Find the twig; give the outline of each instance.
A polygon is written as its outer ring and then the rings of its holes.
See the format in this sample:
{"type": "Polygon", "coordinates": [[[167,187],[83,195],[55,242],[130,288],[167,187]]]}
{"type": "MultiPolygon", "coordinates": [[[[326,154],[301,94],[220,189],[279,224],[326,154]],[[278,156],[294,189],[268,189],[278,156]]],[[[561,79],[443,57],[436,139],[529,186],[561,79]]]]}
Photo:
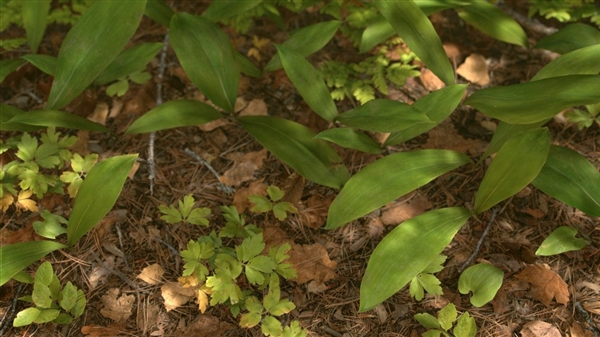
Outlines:
{"type": "Polygon", "coordinates": [[[592,331],[594,333],[594,337],[598,337],[598,328],[596,328],[591,319],[587,311],[581,306],[580,302],[575,302],[575,307],[580,314],[584,317],[589,326],[588,330],[592,331]]]}
{"type": "Polygon", "coordinates": [[[495,208],[492,212],[492,215],[489,222],[484,231],[476,246],[475,250],[473,252],[467,260],[458,270],[459,273],[463,273],[462,272],[473,260],[478,254],[484,239],[487,235],[495,218],[497,211],[495,208]]]}
{"type": "Polygon", "coordinates": [[[555,33],[559,30],[552,27],[548,27],[543,24],[537,20],[529,18],[517,12],[508,6],[503,3],[505,1],[499,1],[497,4],[500,8],[513,18],[521,25],[531,31],[541,34],[546,35],[550,35],[555,33]]]}
{"type": "MultiPolygon", "coordinates": [[[[165,71],[166,67],[166,56],[168,47],[169,39],[169,30],[167,29],[163,43],[163,47],[161,51],[160,61],[158,69],[157,97],[156,102],[156,106],[163,104],[162,97],[162,85],[165,71]]],[[[154,154],[155,132],[151,132],[149,137],[148,158],[147,162],[149,171],[150,190],[150,194],[153,195],[153,190],[154,182],[156,175],[155,167],[154,154]]]]}
{"type": "Polygon", "coordinates": [[[6,329],[10,326],[9,322],[14,314],[14,313],[16,309],[17,301],[19,297],[21,289],[23,284],[21,283],[20,282],[14,294],[13,301],[11,305],[5,313],[0,321],[0,327],[2,327],[0,330],[0,336],[4,336],[4,333],[6,329]]]}
{"type": "MultiPolygon", "coordinates": [[[[187,154],[198,161],[203,165],[209,169],[211,171],[218,181],[220,181],[220,176],[218,172],[206,161],[203,159],[197,154],[188,148],[185,148],[185,153],[187,154]]],[[[230,194],[234,193],[236,191],[233,188],[223,184],[219,182],[217,186],[218,189],[223,192],[230,194]]]]}
{"type": "Polygon", "coordinates": [[[174,255],[179,256],[181,256],[180,255],[179,251],[172,246],[161,239],[157,237],[156,239],[158,242],[163,244],[169,248],[169,249],[174,255]]]}
{"type": "Polygon", "coordinates": [[[119,223],[118,224],[117,222],[115,227],[117,231],[120,247],[120,248],[123,253],[123,259],[127,269],[131,270],[130,266],[128,265],[127,258],[125,257],[123,244],[122,235],[119,223]]]}

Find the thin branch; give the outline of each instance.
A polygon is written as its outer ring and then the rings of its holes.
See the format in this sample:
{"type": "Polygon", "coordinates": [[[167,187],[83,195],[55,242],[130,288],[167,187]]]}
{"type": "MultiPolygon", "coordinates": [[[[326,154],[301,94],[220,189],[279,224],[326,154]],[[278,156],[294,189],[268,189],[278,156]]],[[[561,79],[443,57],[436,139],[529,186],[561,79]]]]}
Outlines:
{"type": "Polygon", "coordinates": [[[475,249],[468,259],[465,262],[458,270],[459,273],[462,273],[466,268],[474,259],[478,254],[484,239],[487,235],[495,218],[497,211],[498,210],[494,209],[490,220],[477,244],[475,249]]]}
{"type": "MultiPolygon", "coordinates": [[[[210,170],[216,178],[219,182],[220,180],[220,176],[218,172],[206,161],[203,159],[197,154],[188,148],[185,148],[185,153],[195,159],[210,170]]],[[[218,183],[218,187],[217,188],[223,192],[230,194],[234,193],[235,189],[229,186],[225,185],[221,183],[218,183]]]]}

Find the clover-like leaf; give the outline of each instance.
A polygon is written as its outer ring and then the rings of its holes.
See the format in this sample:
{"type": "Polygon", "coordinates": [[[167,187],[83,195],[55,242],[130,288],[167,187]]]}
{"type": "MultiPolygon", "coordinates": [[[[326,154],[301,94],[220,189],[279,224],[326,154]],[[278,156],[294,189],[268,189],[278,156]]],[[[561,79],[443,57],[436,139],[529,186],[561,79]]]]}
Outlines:
{"type": "Polygon", "coordinates": [[[472,290],[473,294],[470,300],[471,304],[477,307],[481,307],[493,299],[502,284],[504,273],[503,271],[489,264],[481,263],[467,268],[460,276],[458,285],[460,293],[465,294],[472,290]]]}
{"type": "Polygon", "coordinates": [[[452,303],[450,303],[447,305],[439,311],[438,316],[438,321],[440,325],[441,328],[447,331],[451,328],[457,317],[457,311],[455,305],[452,303]]]}
{"type": "Polygon", "coordinates": [[[420,313],[415,315],[414,316],[414,317],[423,327],[431,329],[436,329],[440,328],[440,325],[438,319],[430,314],[426,313],[420,313]]]}
{"type": "Polygon", "coordinates": [[[273,206],[271,202],[266,197],[258,195],[252,195],[247,198],[250,202],[256,204],[251,209],[252,212],[261,213],[265,213],[271,210],[273,206]]]}
{"type": "Polygon", "coordinates": [[[287,213],[296,213],[298,212],[297,208],[290,203],[288,202],[281,202],[273,206],[273,213],[278,220],[282,221],[286,219],[287,217],[287,213]]]}
{"type": "Polygon", "coordinates": [[[66,228],[61,225],[67,225],[68,221],[64,218],[53,214],[47,210],[43,210],[41,214],[40,214],[45,221],[36,221],[33,223],[33,227],[37,234],[46,238],[55,239],[59,235],[64,234],[67,232],[66,228]]]}
{"type": "Polygon", "coordinates": [[[187,218],[187,220],[190,224],[208,226],[210,221],[206,218],[211,214],[211,210],[209,208],[203,207],[205,208],[197,208],[192,210],[187,218]]]}
{"type": "Polygon", "coordinates": [[[586,240],[579,238],[574,238],[577,233],[577,229],[566,226],[561,226],[552,232],[542,243],[535,254],[542,256],[547,256],[560,254],[564,252],[578,250],[582,249],[586,244],[586,240]]]}

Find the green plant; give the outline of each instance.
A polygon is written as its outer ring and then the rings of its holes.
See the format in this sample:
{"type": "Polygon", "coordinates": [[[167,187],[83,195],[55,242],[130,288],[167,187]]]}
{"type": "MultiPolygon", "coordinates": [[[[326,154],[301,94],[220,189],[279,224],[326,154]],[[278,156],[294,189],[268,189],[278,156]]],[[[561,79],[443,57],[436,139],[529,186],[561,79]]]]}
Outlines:
{"type": "Polygon", "coordinates": [[[290,203],[285,201],[281,201],[284,195],[284,192],[276,186],[269,186],[267,190],[270,200],[263,196],[257,195],[248,196],[249,201],[255,204],[251,209],[253,211],[259,213],[264,213],[272,211],[274,215],[278,220],[282,221],[286,219],[288,213],[297,213],[297,209],[290,203]]]}
{"type": "Polygon", "coordinates": [[[411,280],[409,288],[410,295],[418,301],[422,300],[424,297],[424,292],[434,295],[442,295],[443,293],[440,280],[435,276],[433,274],[442,270],[444,261],[446,260],[447,256],[439,255],[436,259],[432,260],[430,264],[411,280]]]}
{"type": "Polygon", "coordinates": [[[553,18],[561,22],[571,22],[580,20],[586,18],[600,27],[600,14],[597,5],[594,0],[527,0],[530,5],[528,15],[531,17],[537,13],[543,16],[547,19],[553,18]]]}
{"type": "Polygon", "coordinates": [[[38,267],[34,278],[25,273],[20,273],[17,278],[20,282],[33,284],[33,290],[32,295],[19,298],[21,300],[34,304],[35,306],[23,310],[19,312],[13,322],[13,326],[18,327],[28,325],[34,323],[38,324],[50,322],[60,324],[70,324],[74,318],[77,318],[83,314],[86,304],[86,298],[84,292],[69,282],[61,289],[60,281],[53,271],[52,265],[48,262],[44,262],[38,267]]]}
{"type": "Polygon", "coordinates": [[[600,126],[600,104],[595,104],[591,105],[586,105],[585,110],[576,108],[564,114],[571,123],[576,123],[579,130],[592,126],[595,121],[600,126]]]}
{"type": "MultiPolygon", "coordinates": [[[[244,216],[240,216],[234,206],[220,208],[227,223],[218,233],[212,232],[208,235],[199,237],[196,241],[190,240],[187,244],[187,249],[180,252],[182,258],[185,263],[180,281],[189,287],[195,287],[200,311],[204,313],[208,306],[226,304],[234,317],[245,311],[240,318],[240,326],[250,328],[259,325],[265,336],[299,337],[308,335],[300,326],[298,321],[294,321],[288,326],[283,327],[278,317],[288,313],[296,307],[288,299],[281,299],[279,276],[288,279],[296,276],[296,272],[291,265],[285,262],[289,257],[286,252],[291,248],[289,244],[271,247],[265,254],[265,244],[261,230],[254,225],[245,223],[244,216]],[[233,247],[223,246],[223,237],[241,240],[233,247]],[[241,281],[246,279],[249,289],[241,290],[240,285],[245,284],[241,281]],[[262,296],[254,295],[261,291],[262,296]]],[[[195,201],[191,195],[186,195],[183,202],[179,201],[179,211],[172,206],[159,205],[159,209],[164,215],[160,218],[168,223],[175,224],[185,221],[193,223],[194,214],[200,214],[198,224],[209,226],[206,216],[210,214],[209,208],[193,208],[195,201]]],[[[267,199],[261,196],[254,196],[249,199],[257,201],[260,211],[282,212],[280,220],[284,220],[292,206],[285,202],[280,202],[274,205],[267,199]]],[[[269,191],[270,198],[276,202],[283,197],[283,192],[274,186],[270,186],[269,191]]]]}
{"type": "Polygon", "coordinates": [[[423,327],[430,329],[423,334],[423,337],[438,337],[442,336],[449,337],[474,337],[477,331],[477,327],[474,319],[466,312],[462,314],[457,318],[457,310],[453,303],[448,304],[438,312],[438,317],[425,313],[416,314],[414,317],[423,327]],[[448,333],[452,330],[452,334],[448,333]]]}

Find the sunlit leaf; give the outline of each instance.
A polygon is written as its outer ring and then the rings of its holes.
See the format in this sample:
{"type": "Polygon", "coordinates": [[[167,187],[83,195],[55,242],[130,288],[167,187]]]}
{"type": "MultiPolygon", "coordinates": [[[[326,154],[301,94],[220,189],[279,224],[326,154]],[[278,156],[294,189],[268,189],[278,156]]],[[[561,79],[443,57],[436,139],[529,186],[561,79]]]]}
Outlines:
{"type": "Polygon", "coordinates": [[[23,242],[0,247],[0,265],[3,265],[0,269],[0,285],[4,284],[23,269],[40,259],[50,252],[68,247],[60,243],[52,241],[31,241],[27,242],[23,242]]]}
{"type": "Polygon", "coordinates": [[[382,150],[378,143],[368,136],[362,133],[356,131],[350,128],[334,128],[322,132],[316,135],[315,138],[325,140],[347,148],[351,148],[368,153],[376,154],[381,153],[382,150]]]}
{"type": "Polygon", "coordinates": [[[546,162],[539,174],[532,184],[545,193],[555,198],[592,216],[600,217],[600,173],[596,167],[583,156],[577,152],[564,147],[556,146],[551,146],[546,162]]]}
{"type": "Polygon", "coordinates": [[[32,53],[36,53],[39,45],[43,37],[44,32],[46,28],[47,20],[51,2],[50,0],[39,0],[37,1],[25,1],[21,2],[22,6],[22,11],[21,13],[23,21],[23,25],[26,31],[29,45],[32,53]]]}
{"type": "Polygon", "coordinates": [[[526,131],[537,129],[547,122],[543,121],[530,124],[511,124],[501,121],[497,126],[491,141],[486,151],[481,157],[480,162],[487,157],[492,154],[497,152],[504,144],[507,140],[520,133],[526,131]]]}
{"type": "Polygon", "coordinates": [[[426,184],[441,175],[471,161],[469,157],[461,153],[445,150],[422,150],[417,151],[398,153],[387,156],[368,165],[350,179],[332,203],[329,210],[326,228],[331,229],[340,227],[373,211],[411,191],[426,184]]]}
{"type": "Polygon", "coordinates": [[[122,51],[106,69],[96,78],[95,83],[97,85],[103,85],[136,72],[145,70],[147,65],[154,57],[158,51],[162,48],[163,44],[161,43],[144,43],[132,47],[122,51]]]}
{"type": "Polygon", "coordinates": [[[28,112],[23,111],[14,107],[0,103],[0,130],[5,131],[20,131],[25,132],[38,130],[42,127],[19,123],[12,122],[10,124],[9,121],[16,116],[21,115],[27,114],[28,112]]]}
{"type": "Polygon", "coordinates": [[[185,126],[195,126],[204,124],[224,116],[211,106],[207,104],[194,100],[173,100],[160,105],[151,110],[138,119],[126,130],[126,134],[144,133],[185,126]]]}
{"type": "Polygon", "coordinates": [[[86,11],[66,35],[59,52],[55,77],[48,100],[47,109],[56,110],[65,106],[80,94],[118,55],[133,35],[137,28],[146,5],[146,0],[132,2],[110,1],[97,1],[86,11]],[[118,23],[118,29],[115,29],[115,23],[118,23]]]}
{"type": "Polygon", "coordinates": [[[458,15],[465,21],[484,33],[498,40],[509,43],[522,46],[527,48],[528,43],[526,34],[520,25],[511,17],[489,2],[482,0],[475,0],[472,4],[462,7],[458,11],[458,15]]]}
{"type": "Polygon", "coordinates": [[[77,115],[56,110],[37,110],[18,115],[9,120],[8,123],[14,123],[48,127],[62,127],[80,130],[86,130],[102,132],[108,132],[109,129],[99,124],[77,115]]]}
{"type": "Polygon", "coordinates": [[[354,109],[345,112],[339,115],[336,119],[343,124],[363,130],[378,132],[392,132],[405,129],[421,123],[427,123],[432,124],[432,121],[421,111],[413,106],[397,101],[386,99],[374,99],[354,109]]]}
{"type": "Polygon", "coordinates": [[[238,53],[235,54],[236,59],[240,67],[241,72],[249,76],[253,77],[258,78],[262,76],[262,71],[251,61],[245,56],[238,52],[238,53]]]}
{"type": "Polygon", "coordinates": [[[587,24],[579,23],[574,23],[564,27],[555,33],[539,40],[535,46],[537,48],[547,49],[562,54],[564,54],[574,50],[589,46],[600,44],[600,30],[587,24]]]}
{"type": "Polygon", "coordinates": [[[377,246],[370,257],[360,288],[360,313],[369,310],[390,297],[402,288],[431,263],[452,240],[454,236],[471,215],[469,210],[459,207],[432,210],[402,223],[388,234],[384,238],[377,246]]]}
{"type": "Polygon", "coordinates": [[[471,304],[477,307],[480,307],[491,301],[494,297],[502,284],[504,275],[503,271],[489,264],[483,263],[469,267],[459,276],[458,286],[460,293],[467,294],[472,290],[473,294],[470,299],[471,304]]]}
{"type": "Polygon", "coordinates": [[[561,226],[552,232],[542,243],[535,254],[541,256],[548,256],[560,254],[569,251],[574,251],[579,250],[586,246],[586,240],[579,238],[574,238],[577,233],[577,229],[566,226],[561,226]]]}
{"type": "Polygon", "coordinates": [[[21,58],[26,60],[32,64],[43,72],[54,77],[55,73],[57,64],[57,58],[49,55],[37,54],[31,54],[29,55],[25,55],[21,57],[21,58]]]}
{"type": "Polygon", "coordinates": [[[579,49],[565,54],[555,59],[542,68],[531,80],[532,81],[540,80],[546,78],[571,75],[586,75],[584,74],[594,75],[600,73],[600,44],[599,44],[579,49]]]}
{"type": "Polygon", "coordinates": [[[479,214],[515,194],[533,181],[541,170],[547,158],[551,140],[550,134],[547,128],[540,128],[520,133],[505,142],[490,165],[486,172],[475,197],[474,211],[479,214]]]}

